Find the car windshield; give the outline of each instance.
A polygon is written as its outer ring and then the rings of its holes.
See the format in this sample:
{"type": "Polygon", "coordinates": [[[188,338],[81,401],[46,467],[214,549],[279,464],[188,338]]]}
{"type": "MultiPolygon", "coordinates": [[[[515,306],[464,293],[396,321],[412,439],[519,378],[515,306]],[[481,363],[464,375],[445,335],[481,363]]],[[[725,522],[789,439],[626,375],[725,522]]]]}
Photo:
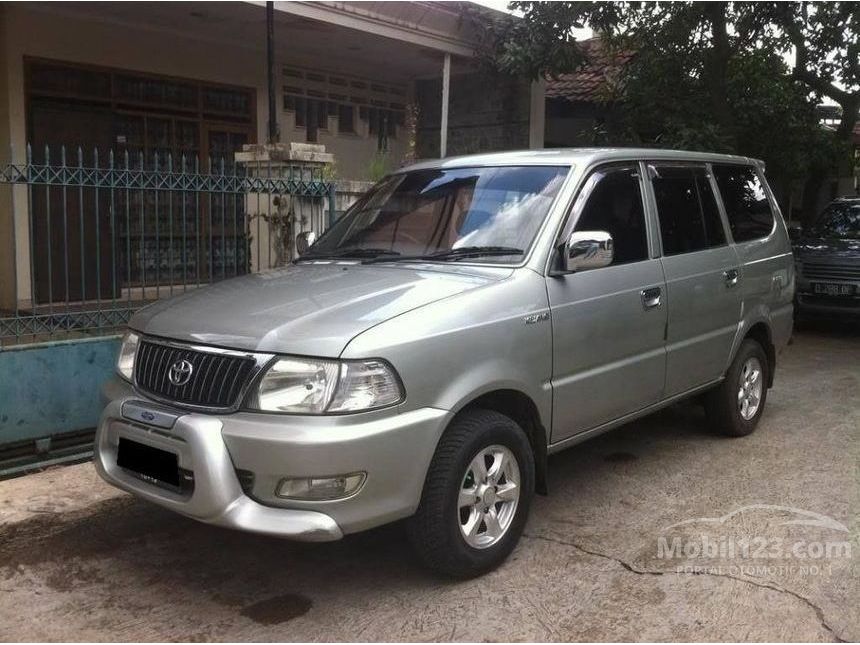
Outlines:
{"type": "Polygon", "coordinates": [[[821,237],[842,238],[860,238],[860,200],[832,203],[825,209],[811,228],[812,233],[821,237]]]}
{"type": "Polygon", "coordinates": [[[377,262],[419,258],[443,261],[452,261],[467,258],[476,261],[508,264],[519,263],[532,243],[568,172],[569,167],[543,166],[505,166],[423,170],[394,174],[383,179],[346,212],[300,259],[307,260],[337,257],[354,257],[377,262]]]}

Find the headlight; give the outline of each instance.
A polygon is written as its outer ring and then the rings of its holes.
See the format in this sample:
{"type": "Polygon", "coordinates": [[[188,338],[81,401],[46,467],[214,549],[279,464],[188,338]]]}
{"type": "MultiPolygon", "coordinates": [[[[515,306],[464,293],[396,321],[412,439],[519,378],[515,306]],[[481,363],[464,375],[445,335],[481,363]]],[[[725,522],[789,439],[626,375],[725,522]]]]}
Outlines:
{"type": "Polygon", "coordinates": [[[342,362],[340,372],[340,379],[329,408],[328,412],[346,412],[372,409],[396,403],[402,399],[402,391],[399,380],[392,368],[383,362],[373,360],[361,362],[342,362]]]}
{"type": "Polygon", "coordinates": [[[257,407],[262,410],[319,414],[325,411],[337,382],[338,362],[289,358],[277,361],[268,369],[259,386],[257,398],[257,407]]]}
{"type": "Polygon", "coordinates": [[[267,370],[259,384],[256,395],[250,400],[250,407],[263,411],[302,414],[316,414],[364,411],[395,404],[403,400],[403,392],[399,379],[393,369],[381,360],[355,361],[336,361],[301,358],[285,358],[277,361],[267,370]]]}
{"type": "Polygon", "coordinates": [[[129,330],[123,338],[117,361],[116,369],[119,375],[129,381],[133,381],[133,376],[136,353],[139,341],[139,335],[129,330]]]}

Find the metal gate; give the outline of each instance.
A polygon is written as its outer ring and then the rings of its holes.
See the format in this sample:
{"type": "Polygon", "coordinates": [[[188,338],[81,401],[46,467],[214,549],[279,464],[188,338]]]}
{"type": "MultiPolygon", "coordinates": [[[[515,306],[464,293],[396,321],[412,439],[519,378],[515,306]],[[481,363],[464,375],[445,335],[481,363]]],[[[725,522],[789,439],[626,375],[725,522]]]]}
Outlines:
{"type": "MultiPolygon", "coordinates": [[[[96,375],[79,375],[84,381],[96,383],[105,373],[104,357],[92,358],[93,345],[80,355],[68,351],[68,345],[116,334],[140,306],[221,280],[284,265],[292,259],[294,237],[301,231],[323,232],[335,214],[334,184],[324,178],[325,167],[264,161],[237,164],[231,159],[198,159],[190,155],[152,155],[45,148],[36,152],[28,146],[25,158],[0,166],[0,196],[6,190],[11,212],[0,211],[0,218],[7,218],[12,239],[0,239],[0,321],[0,461],[4,452],[20,455],[35,441],[50,455],[44,440],[93,427],[85,414],[32,419],[22,412],[44,400],[75,396],[94,411],[98,410],[98,392],[76,393],[40,391],[40,384],[53,382],[40,370],[57,368],[57,361],[88,361],[96,375]],[[15,388],[2,387],[14,378],[15,388]]],[[[80,400],[68,401],[65,409],[80,409],[80,400]]],[[[81,366],[67,366],[71,375],[81,366]]]]}

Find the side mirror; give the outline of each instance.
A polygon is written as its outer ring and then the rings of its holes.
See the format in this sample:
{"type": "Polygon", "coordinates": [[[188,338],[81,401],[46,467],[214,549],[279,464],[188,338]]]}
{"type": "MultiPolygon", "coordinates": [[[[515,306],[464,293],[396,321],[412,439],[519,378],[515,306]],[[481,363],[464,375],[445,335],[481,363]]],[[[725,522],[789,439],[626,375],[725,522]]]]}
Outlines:
{"type": "Polygon", "coordinates": [[[614,258],[614,243],[611,235],[604,231],[574,231],[562,246],[562,266],[566,272],[571,272],[599,268],[610,265],[614,258]]]}
{"type": "Polygon", "coordinates": [[[306,231],[298,234],[295,241],[296,250],[299,256],[305,255],[311,245],[313,245],[317,238],[316,233],[312,231],[306,231]]]}
{"type": "Polygon", "coordinates": [[[803,230],[801,226],[791,226],[788,230],[789,236],[792,241],[797,241],[801,238],[803,230]]]}

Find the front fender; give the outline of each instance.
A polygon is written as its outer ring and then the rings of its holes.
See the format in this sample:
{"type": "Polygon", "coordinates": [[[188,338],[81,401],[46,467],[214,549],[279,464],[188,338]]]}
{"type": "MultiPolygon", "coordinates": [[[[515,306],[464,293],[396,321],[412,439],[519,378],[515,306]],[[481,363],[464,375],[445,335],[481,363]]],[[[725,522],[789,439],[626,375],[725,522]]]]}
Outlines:
{"type": "Polygon", "coordinates": [[[550,382],[552,363],[552,328],[543,278],[530,270],[520,268],[511,278],[427,305],[391,319],[359,335],[350,342],[343,354],[344,358],[380,357],[389,361],[399,373],[406,390],[406,409],[432,407],[456,412],[475,398],[495,390],[514,389],[526,395],[535,403],[545,428],[550,431],[552,394],[550,382]]]}
{"type": "Polygon", "coordinates": [[[493,392],[510,390],[518,392],[526,396],[535,404],[541,425],[546,429],[550,429],[552,398],[551,386],[549,382],[542,383],[539,388],[523,379],[517,366],[507,361],[492,360],[474,366],[451,381],[450,385],[440,393],[440,402],[444,402],[443,409],[450,410],[455,414],[480,397],[493,392]]]}

